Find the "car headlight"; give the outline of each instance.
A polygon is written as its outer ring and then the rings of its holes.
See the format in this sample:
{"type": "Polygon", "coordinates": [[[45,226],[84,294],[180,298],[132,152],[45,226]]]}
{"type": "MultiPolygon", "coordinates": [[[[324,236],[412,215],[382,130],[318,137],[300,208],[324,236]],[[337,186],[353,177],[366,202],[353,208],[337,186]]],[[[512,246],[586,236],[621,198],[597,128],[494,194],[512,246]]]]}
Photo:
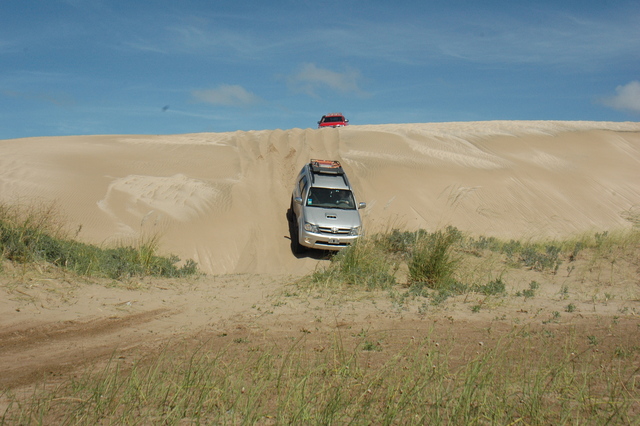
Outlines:
{"type": "Polygon", "coordinates": [[[309,232],[316,233],[318,232],[318,228],[317,225],[307,222],[305,222],[304,227],[305,230],[309,232]]]}
{"type": "Polygon", "coordinates": [[[358,236],[360,234],[361,228],[360,226],[354,226],[356,227],[352,227],[350,233],[351,236],[358,236]]]}

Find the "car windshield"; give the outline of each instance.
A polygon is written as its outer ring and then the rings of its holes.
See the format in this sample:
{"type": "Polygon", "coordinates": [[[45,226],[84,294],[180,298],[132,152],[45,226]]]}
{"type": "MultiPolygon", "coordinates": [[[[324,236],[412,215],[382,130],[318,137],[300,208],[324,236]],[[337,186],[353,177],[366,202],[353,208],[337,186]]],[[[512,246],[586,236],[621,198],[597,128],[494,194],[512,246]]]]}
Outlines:
{"type": "Polygon", "coordinates": [[[325,117],[324,122],[332,123],[335,122],[343,122],[344,120],[344,118],[340,116],[332,116],[330,117],[325,117]]]}
{"type": "Polygon", "coordinates": [[[351,210],[356,210],[355,201],[351,191],[342,189],[333,189],[312,187],[309,192],[305,206],[328,208],[351,210]]]}

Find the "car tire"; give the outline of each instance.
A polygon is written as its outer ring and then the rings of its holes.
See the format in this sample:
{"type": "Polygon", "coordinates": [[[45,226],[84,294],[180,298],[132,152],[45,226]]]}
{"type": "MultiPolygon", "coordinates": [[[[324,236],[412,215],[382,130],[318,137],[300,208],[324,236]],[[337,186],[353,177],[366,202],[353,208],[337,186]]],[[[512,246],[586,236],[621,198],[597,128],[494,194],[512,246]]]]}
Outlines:
{"type": "Polygon", "coordinates": [[[294,222],[295,218],[293,203],[294,203],[293,199],[292,197],[290,204],[290,206],[287,212],[287,218],[289,222],[294,222]]]}
{"type": "Polygon", "coordinates": [[[294,224],[293,229],[293,233],[291,243],[293,253],[297,255],[306,252],[307,248],[299,243],[299,235],[298,226],[294,224]]]}

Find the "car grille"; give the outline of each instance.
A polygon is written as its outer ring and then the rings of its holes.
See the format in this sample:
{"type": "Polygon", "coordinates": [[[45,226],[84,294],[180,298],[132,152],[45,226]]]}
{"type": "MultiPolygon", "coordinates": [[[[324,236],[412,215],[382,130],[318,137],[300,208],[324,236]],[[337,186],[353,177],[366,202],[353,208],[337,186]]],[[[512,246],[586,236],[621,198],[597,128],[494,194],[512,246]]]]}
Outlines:
{"type": "Polygon", "coordinates": [[[338,235],[349,235],[351,231],[350,228],[327,227],[319,227],[319,231],[321,234],[338,235]]]}

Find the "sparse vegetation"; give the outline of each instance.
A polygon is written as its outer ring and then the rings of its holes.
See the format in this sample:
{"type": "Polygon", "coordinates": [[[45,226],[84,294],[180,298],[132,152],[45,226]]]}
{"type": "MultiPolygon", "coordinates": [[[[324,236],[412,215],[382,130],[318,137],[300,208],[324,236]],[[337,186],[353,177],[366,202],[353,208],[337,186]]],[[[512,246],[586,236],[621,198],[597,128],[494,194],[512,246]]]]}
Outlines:
{"type": "Polygon", "coordinates": [[[36,389],[27,401],[11,403],[0,419],[0,424],[129,424],[150,423],[173,424],[469,424],[574,424],[576,419],[589,424],[636,424],[639,420],[636,384],[638,350],[620,345],[612,358],[596,351],[597,338],[531,351],[529,342],[534,343],[537,335],[512,333],[491,346],[479,341],[476,351],[458,358],[448,345],[434,343],[429,337],[413,341],[394,354],[380,350],[380,343],[354,336],[353,345],[336,335],[333,344],[323,352],[312,352],[301,339],[284,348],[264,346],[249,350],[242,344],[221,349],[205,345],[187,349],[169,348],[158,356],[145,358],[126,368],[114,359],[104,368],[78,376],[50,389],[36,389]]]}
{"type": "MultiPolygon", "coordinates": [[[[357,288],[384,289],[399,285],[406,286],[413,295],[430,297],[435,306],[453,296],[473,292],[488,295],[504,295],[508,292],[503,278],[483,280],[477,277],[471,279],[463,273],[475,259],[481,259],[489,253],[501,256],[503,268],[519,268],[557,276],[561,264],[566,261],[573,264],[567,271],[567,277],[573,272],[579,255],[591,262],[591,269],[596,267],[612,276],[617,256],[632,256],[640,245],[640,231],[632,230],[625,233],[597,233],[591,236],[583,235],[566,241],[538,242],[502,241],[494,237],[475,237],[464,234],[454,227],[448,227],[431,233],[424,230],[412,231],[393,230],[361,239],[354,245],[343,250],[333,257],[329,266],[315,272],[310,279],[301,280],[320,287],[345,285],[357,288]],[[398,272],[406,270],[406,278],[398,279],[398,272]],[[610,258],[604,265],[601,257],[610,258]]],[[[533,279],[529,284],[529,288],[516,291],[514,295],[529,298],[534,298],[541,285],[533,279]]],[[[564,299],[569,297],[568,286],[564,283],[559,291],[564,299]]],[[[605,294],[605,300],[611,299],[613,295],[605,294]]],[[[488,275],[494,271],[487,270],[488,275]]]]}
{"type": "Polygon", "coordinates": [[[371,289],[380,288],[385,289],[397,282],[393,274],[397,268],[397,263],[373,240],[367,240],[363,238],[347,249],[342,250],[333,257],[330,264],[327,268],[317,271],[311,275],[311,282],[315,285],[330,287],[338,285],[347,285],[371,289]]]}
{"type": "Polygon", "coordinates": [[[531,281],[529,285],[529,289],[525,289],[525,290],[517,292],[515,296],[523,296],[526,298],[531,298],[535,296],[535,291],[539,288],[539,284],[535,281],[531,281]]]}
{"type": "MultiPolygon", "coordinates": [[[[271,302],[270,309],[283,309],[296,299],[309,294],[301,288],[339,289],[343,291],[385,294],[402,316],[413,299],[415,314],[422,320],[434,310],[440,320],[451,298],[477,317],[487,316],[493,304],[514,296],[530,299],[552,293],[557,303],[552,307],[535,311],[528,306],[532,301],[517,300],[526,309],[496,317],[495,322],[508,322],[508,331],[495,339],[462,344],[454,339],[439,344],[429,335],[407,338],[388,350],[398,331],[382,336],[365,331],[341,334],[339,329],[324,342],[315,341],[318,328],[332,321],[329,313],[313,312],[295,338],[293,331],[275,345],[244,329],[231,336],[218,332],[212,339],[226,339],[226,345],[204,343],[197,347],[182,345],[126,363],[115,355],[106,367],[92,368],[51,385],[41,384],[26,397],[9,389],[0,392],[7,408],[0,415],[0,424],[318,424],[574,424],[640,424],[639,374],[640,348],[621,339],[604,351],[611,331],[590,330],[580,335],[561,335],[559,329],[565,321],[560,312],[576,312],[576,304],[568,302],[570,288],[559,279],[559,266],[564,262],[572,264],[566,275],[584,273],[581,265],[603,274],[604,290],[593,296],[594,304],[618,301],[613,270],[626,258],[637,270],[640,234],[636,229],[625,233],[604,232],[567,241],[539,242],[502,241],[494,237],[471,237],[451,227],[433,232],[396,230],[366,238],[332,257],[328,265],[300,281],[297,288],[283,292],[288,301],[271,302]],[[521,313],[534,318],[540,329],[518,325],[521,313]],[[488,257],[498,259],[499,269],[483,269],[488,257]],[[517,283],[507,272],[514,267],[523,277],[517,283]],[[554,288],[544,277],[556,278],[554,288]]],[[[47,263],[82,274],[120,278],[141,275],[180,276],[197,272],[193,261],[176,268],[177,258],[158,256],[156,238],[134,247],[100,249],[69,238],[51,210],[29,215],[0,205],[0,248],[3,260],[16,263],[47,263]]],[[[613,320],[616,327],[623,323],[617,315],[613,320]]],[[[580,290],[572,286],[571,297],[580,290]]]]}
{"type": "Polygon", "coordinates": [[[492,295],[498,295],[506,293],[506,288],[505,284],[502,279],[503,278],[498,278],[486,284],[473,287],[476,292],[489,296],[492,295]]]}
{"type": "Polygon", "coordinates": [[[34,264],[41,263],[53,265],[86,276],[97,276],[118,279],[147,275],[169,277],[187,276],[197,273],[197,266],[193,260],[189,260],[181,267],[176,266],[180,259],[175,256],[158,256],[158,238],[151,238],[141,241],[136,247],[127,246],[103,248],[77,241],[69,237],[54,207],[32,206],[20,208],[0,204],[0,259],[23,264],[34,264]]]}

